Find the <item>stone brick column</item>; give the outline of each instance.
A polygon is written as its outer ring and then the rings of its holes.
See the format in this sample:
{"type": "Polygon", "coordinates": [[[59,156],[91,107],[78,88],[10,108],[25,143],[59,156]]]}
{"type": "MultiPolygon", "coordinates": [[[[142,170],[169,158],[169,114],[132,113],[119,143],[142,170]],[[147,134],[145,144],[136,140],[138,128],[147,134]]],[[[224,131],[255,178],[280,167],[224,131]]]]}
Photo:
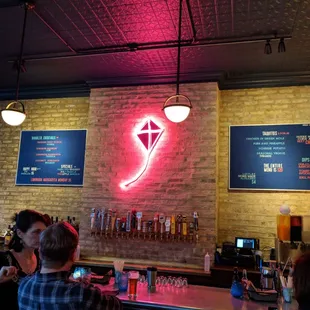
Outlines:
{"type": "Polygon", "coordinates": [[[181,85],[181,91],[192,100],[193,108],[187,120],[180,124],[174,124],[167,120],[161,108],[166,98],[175,93],[175,87],[170,85],[96,89],[91,90],[85,177],[85,183],[82,194],[81,248],[83,256],[124,257],[128,258],[198,265],[203,266],[203,257],[207,249],[212,256],[215,247],[217,222],[216,176],[218,97],[217,83],[205,83],[203,84],[189,84],[181,85]],[[193,211],[199,211],[200,239],[198,244],[179,243],[143,242],[135,240],[101,240],[90,237],[90,209],[94,208],[115,208],[121,216],[125,216],[127,210],[134,208],[143,212],[143,218],[152,220],[155,212],[162,212],[167,215],[180,213],[190,218],[193,211]],[[165,130],[154,151],[148,168],[142,177],[126,191],[122,190],[119,185],[123,181],[132,177],[143,165],[145,159],[133,130],[147,117],[151,118],[165,130]]]}

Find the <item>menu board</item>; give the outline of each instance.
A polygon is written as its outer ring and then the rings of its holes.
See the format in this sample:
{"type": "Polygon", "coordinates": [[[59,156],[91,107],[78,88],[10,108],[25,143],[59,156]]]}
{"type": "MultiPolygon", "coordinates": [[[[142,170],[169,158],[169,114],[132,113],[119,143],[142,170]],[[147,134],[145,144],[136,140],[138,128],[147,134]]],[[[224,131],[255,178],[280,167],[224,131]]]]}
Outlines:
{"type": "Polygon", "coordinates": [[[86,140],[87,130],[45,130],[43,131],[22,131],[21,134],[17,173],[16,178],[16,185],[64,186],[83,186],[86,140]]]}
{"type": "Polygon", "coordinates": [[[230,126],[229,183],[229,189],[234,190],[246,189],[251,190],[299,190],[301,191],[310,190],[310,124],[290,124],[286,125],[272,125],[230,126]]]}

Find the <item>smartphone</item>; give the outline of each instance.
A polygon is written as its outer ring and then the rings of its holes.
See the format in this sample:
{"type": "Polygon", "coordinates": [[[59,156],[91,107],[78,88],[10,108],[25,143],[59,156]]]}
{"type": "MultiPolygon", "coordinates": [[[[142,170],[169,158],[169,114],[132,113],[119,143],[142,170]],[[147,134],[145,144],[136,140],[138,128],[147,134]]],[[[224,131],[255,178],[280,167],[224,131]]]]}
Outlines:
{"type": "Polygon", "coordinates": [[[76,267],[74,271],[72,276],[73,276],[74,279],[81,278],[86,276],[90,274],[91,273],[91,269],[90,268],[76,267]]]}

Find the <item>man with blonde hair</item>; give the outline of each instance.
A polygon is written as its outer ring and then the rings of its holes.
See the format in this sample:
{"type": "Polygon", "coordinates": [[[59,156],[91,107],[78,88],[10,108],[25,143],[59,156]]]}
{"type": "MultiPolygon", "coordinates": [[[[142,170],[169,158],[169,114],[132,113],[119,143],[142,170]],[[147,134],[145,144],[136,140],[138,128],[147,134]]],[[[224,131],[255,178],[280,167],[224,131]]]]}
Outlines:
{"type": "Polygon", "coordinates": [[[85,310],[92,309],[117,310],[122,309],[121,303],[117,297],[102,294],[100,290],[91,285],[79,282],[74,282],[69,280],[69,272],[73,264],[78,242],[78,235],[75,229],[69,223],[61,222],[50,226],[40,235],[40,245],[41,271],[36,273],[34,276],[26,278],[20,283],[18,294],[19,310],[64,310],[68,309],[73,310],[81,309],[85,310]]]}

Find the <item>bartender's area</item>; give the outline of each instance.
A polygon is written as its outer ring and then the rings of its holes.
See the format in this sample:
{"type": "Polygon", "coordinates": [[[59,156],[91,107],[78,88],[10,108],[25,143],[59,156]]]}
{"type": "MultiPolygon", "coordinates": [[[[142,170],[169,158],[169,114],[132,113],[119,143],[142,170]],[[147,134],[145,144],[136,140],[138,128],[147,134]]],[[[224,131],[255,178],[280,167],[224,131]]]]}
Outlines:
{"type": "Polygon", "coordinates": [[[0,310],[151,309],[234,310],[310,310],[310,88],[309,62],[310,42],[309,1],[156,0],[2,0],[0,4],[0,310]]]}

